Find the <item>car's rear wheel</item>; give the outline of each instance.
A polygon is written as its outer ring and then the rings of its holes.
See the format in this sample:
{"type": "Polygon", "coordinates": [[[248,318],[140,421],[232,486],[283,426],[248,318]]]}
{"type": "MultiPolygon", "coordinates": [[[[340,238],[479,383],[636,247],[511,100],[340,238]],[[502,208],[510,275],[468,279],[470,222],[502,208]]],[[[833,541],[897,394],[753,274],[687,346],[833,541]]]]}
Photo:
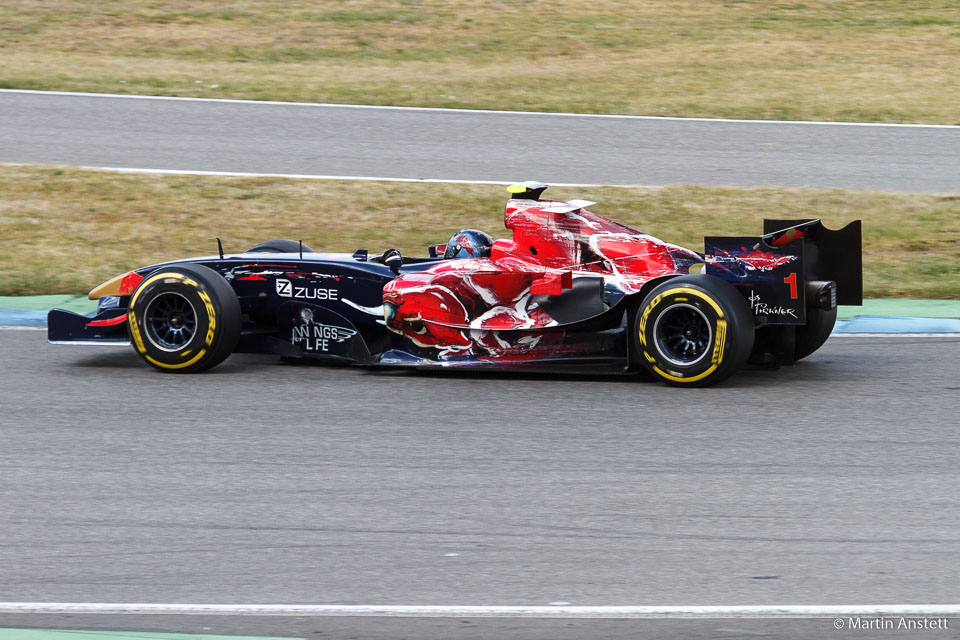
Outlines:
{"type": "Polygon", "coordinates": [[[239,339],[241,326],[241,313],[239,303],[233,290],[218,272],[201,265],[178,265],[161,268],[143,280],[131,296],[128,323],[132,343],[142,359],[156,369],[167,372],[191,373],[206,370],[225,360],[234,350],[239,339]]]}
{"type": "MultiPolygon", "coordinates": [[[[246,251],[245,253],[299,253],[301,250],[301,243],[290,239],[277,239],[257,244],[246,251]]],[[[313,253],[313,249],[304,244],[301,251],[313,253]]]]}
{"type": "Polygon", "coordinates": [[[795,339],[794,360],[798,361],[810,355],[819,349],[827,340],[831,334],[836,322],[838,310],[836,306],[831,310],[827,311],[819,308],[806,307],[806,324],[797,326],[795,339]]]}
{"type": "Polygon", "coordinates": [[[745,299],[727,282],[708,275],[691,275],[673,278],[655,287],[646,297],[637,310],[633,326],[634,344],[640,362],[656,378],[670,385],[700,387],[715,384],[730,376],[743,366],[753,346],[754,332],[753,316],[745,299]]]}

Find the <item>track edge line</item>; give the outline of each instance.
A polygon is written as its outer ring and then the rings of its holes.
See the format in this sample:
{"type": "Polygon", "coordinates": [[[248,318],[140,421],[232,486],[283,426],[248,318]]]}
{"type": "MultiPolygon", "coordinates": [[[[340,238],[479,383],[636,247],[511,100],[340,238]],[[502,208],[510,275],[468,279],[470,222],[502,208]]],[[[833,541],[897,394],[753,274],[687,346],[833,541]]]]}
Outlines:
{"type": "Polygon", "coordinates": [[[0,613],[166,614],[171,615],[254,615],[428,617],[545,617],[628,618],[638,617],[657,618],[714,618],[737,617],[761,618],[862,616],[866,615],[891,616],[960,616],[960,604],[816,605],[680,606],[430,606],[408,605],[270,605],[182,604],[60,603],[0,602],[0,613]]]}

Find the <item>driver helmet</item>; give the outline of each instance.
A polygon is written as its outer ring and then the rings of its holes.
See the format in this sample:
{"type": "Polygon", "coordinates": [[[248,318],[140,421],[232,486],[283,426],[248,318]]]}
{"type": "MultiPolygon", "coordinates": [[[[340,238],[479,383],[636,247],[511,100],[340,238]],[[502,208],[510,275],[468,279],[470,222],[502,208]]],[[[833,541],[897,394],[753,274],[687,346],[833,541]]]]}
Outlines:
{"type": "Polygon", "coordinates": [[[490,257],[493,240],[489,234],[473,229],[462,229],[454,235],[447,244],[444,254],[444,259],[459,258],[486,258],[490,257]]]}

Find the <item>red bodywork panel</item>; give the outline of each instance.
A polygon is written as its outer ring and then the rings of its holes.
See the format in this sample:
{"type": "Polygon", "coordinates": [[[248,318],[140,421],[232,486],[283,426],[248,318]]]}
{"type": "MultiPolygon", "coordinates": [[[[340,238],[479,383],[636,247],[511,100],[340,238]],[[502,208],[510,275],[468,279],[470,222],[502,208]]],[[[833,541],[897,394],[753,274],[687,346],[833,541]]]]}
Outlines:
{"type": "Polygon", "coordinates": [[[127,319],[127,313],[122,314],[113,318],[91,321],[86,324],[87,327],[100,327],[117,326],[123,324],[127,319]]]}
{"type": "Polygon", "coordinates": [[[134,271],[131,271],[122,279],[118,295],[123,296],[132,295],[140,283],[145,278],[134,271]]]}
{"type": "Polygon", "coordinates": [[[637,292],[648,280],[663,275],[687,273],[691,264],[703,262],[699,254],[643,234],[583,209],[567,206],[563,202],[512,199],[506,203],[505,227],[513,232],[512,238],[495,241],[489,258],[445,260],[420,272],[404,274],[387,284],[383,290],[387,327],[420,345],[442,349],[442,355],[487,353],[499,357],[527,354],[551,341],[544,330],[560,325],[536,303],[535,295],[561,295],[579,277],[601,278],[624,295],[637,292]],[[523,334],[507,338],[494,332],[524,330],[523,334]]]}

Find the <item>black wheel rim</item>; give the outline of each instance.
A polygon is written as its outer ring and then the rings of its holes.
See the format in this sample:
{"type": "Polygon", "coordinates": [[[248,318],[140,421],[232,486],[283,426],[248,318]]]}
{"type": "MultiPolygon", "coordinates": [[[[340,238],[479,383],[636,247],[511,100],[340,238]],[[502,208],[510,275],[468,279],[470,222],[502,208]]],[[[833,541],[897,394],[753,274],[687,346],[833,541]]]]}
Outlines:
{"type": "Polygon", "coordinates": [[[656,346],[661,355],[670,363],[680,366],[689,366],[697,363],[706,356],[712,340],[712,332],[710,323],[702,311],[692,305],[678,304],[667,309],[657,318],[654,328],[656,346]]]}
{"type": "Polygon", "coordinates": [[[166,292],[160,294],[150,301],[145,311],[145,327],[148,340],[158,349],[171,352],[180,350],[189,343],[196,333],[197,327],[197,317],[194,307],[186,297],[178,293],[166,292]]]}

